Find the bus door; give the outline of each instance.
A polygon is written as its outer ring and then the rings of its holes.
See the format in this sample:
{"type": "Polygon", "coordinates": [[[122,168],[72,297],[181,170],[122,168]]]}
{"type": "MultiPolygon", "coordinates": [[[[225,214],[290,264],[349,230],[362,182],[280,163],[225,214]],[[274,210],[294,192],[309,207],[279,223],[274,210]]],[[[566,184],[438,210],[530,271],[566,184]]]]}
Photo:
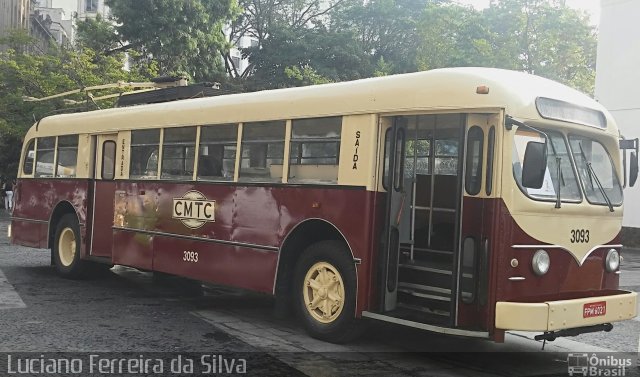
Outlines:
{"type": "Polygon", "coordinates": [[[459,233],[461,206],[462,165],[458,163],[463,153],[462,143],[466,113],[401,116],[392,118],[392,126],[386,132],[383,181],[387,194],[387,213],[382,261],[383,267],[383,312],[390,316],[446,327],[453,326],[454,322],[455,273],[456,257],[459,247],[459,233]]]}
{"type": "Polygon", "coordinates": [[[92,256],[111,258],[112,254],[113,236],[112,230],[114,214],[114,198],[116,186],[115,177],[117,134],[107,134],[103,135],[94,135],[95,144],[93,182],[93,196],[91,199],[92,209],[91,211],[92,227],[90,254],[92,256]]]}
{"type": "Polygon", "coordinates": [[[469,114],[467,118],[467,127],[464,178],[464,194],[461,233],[461,248],[458,258],[457,281],[458,291],[455,326],[483,330],[490,326],[488,308],[489,262],[492,239],[491,234],[491,221],[497,214],[496,201],[490,198],[496,196],[496,190],[500,188],[494,182],[496,167],[496,142],[500,115],[486,114],[469,114]]]}
{"type": "Polygon", "coordinates": [[[382,124],[391,122],[391,127],[387,128],[385,135],[385,144],[383,176],[383,186],[387,192],[385,225],[382,244],[381,263],[382,311],[389,311],[396,308],[397,299],[398,267],[400,248],[400,229],[406,194],[404,183],[404,158],[406,142],[406,119],[396,117],[392,119],[383,117],[382,124]]]}

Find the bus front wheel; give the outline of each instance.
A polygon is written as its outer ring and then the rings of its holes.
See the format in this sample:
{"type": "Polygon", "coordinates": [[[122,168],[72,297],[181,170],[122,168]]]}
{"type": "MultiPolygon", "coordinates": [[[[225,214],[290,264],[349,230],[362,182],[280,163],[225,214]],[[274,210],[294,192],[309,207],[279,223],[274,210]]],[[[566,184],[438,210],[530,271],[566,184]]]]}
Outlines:
{"type": "Polygon", "coordinates": [[[80,233],[78,221],[73,214],[67,214],[62,217],[58,223],[56,228],[55,239],[53,245],[53,251],[54,263],[57,271],[64,277],[74,279],[81,278],[86,269],[85,263],[80,259],[80,233]]]}
{"type": "Polygon", "coordinates": [[[294,276],[295,291],[296,299],[295,304],[297,313],[307,331],[312,337],[335,343],[342,343],[350,340],[359,335],[361,325],[355,317],[356,291],[356,272],[354,262],[344,244],[338,241],[323,241],[310,246],[304,252],[297,263],[294,276]]]}

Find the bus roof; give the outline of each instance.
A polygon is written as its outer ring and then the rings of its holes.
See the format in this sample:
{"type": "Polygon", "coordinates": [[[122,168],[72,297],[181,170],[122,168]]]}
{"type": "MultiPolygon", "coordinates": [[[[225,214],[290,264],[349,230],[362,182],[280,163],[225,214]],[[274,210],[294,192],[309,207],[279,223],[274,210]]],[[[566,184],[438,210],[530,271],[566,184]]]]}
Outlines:
{"type": "MultiPolygon", "coordinates": [[[[470,112],[485,109],[505,109],[508,114],[520,119],[540,120],[534,101],[539,97],[555,99],[603,112],[607,116],[608,132],[618,134],[613,119],[599,103],[586,95],[559,83],[526,73],[490,68],[448,68],[428,71],[312,86],[262,91],[130,107],[99,110],[82,113],[58,115],[45,118],[39,122],[37,137],[85,132],[89,133],[108,132],[131,128],[141,129],[145,128],[232,123],[373,113],[396,113],[418,111],[443,111],[470,112]],[[489,94],[476,94],[478,86],[488,86],[489,94]]],[[[35,137],[35,130],[33,126],[26,137],[35,137]]]]}

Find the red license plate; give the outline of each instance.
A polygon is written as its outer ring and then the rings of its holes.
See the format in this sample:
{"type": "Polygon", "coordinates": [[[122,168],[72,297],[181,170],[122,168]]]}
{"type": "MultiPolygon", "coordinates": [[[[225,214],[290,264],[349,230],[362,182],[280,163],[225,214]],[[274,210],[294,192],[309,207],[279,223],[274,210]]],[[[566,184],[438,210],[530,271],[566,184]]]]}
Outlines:
{"type": "Polygon", "coordinates": [[[601,302],[588,303],[583,305],[583,318],[595,317],[600,316],[604,316],[606,313],[606,301],[599,301],[601,302]]]}

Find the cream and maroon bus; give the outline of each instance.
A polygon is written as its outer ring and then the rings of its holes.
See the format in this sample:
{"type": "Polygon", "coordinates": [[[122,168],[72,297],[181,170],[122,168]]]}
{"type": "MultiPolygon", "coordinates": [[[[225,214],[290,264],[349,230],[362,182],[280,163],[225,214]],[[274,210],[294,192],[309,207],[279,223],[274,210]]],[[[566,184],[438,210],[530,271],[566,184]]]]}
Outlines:
{"type": "MultiPolygon", "coordinates": [[[[539,332],[541,339],[611,329],[611,323],[636,317],[637,293],[619,290],[623,186],[627,183],[626,156],[619,147],[621,137],[612,116],[593,99],[560,84],[524,73],[482,68],[454,68],[315,86],[238,94],[53,116],[42,119],[29,130],[24,141],[10,232],[13,244],[52,249],[52,262],[62,276],[76,278],[118,264],[276,295],[276,304],[293,308],[312,337],[340,343],[354,336],[364,317],[437,332],[503,341],[506,329],[539,332]]],[[[637,154],[631,153],[630,183],[637,175],[637,154]]]]}

